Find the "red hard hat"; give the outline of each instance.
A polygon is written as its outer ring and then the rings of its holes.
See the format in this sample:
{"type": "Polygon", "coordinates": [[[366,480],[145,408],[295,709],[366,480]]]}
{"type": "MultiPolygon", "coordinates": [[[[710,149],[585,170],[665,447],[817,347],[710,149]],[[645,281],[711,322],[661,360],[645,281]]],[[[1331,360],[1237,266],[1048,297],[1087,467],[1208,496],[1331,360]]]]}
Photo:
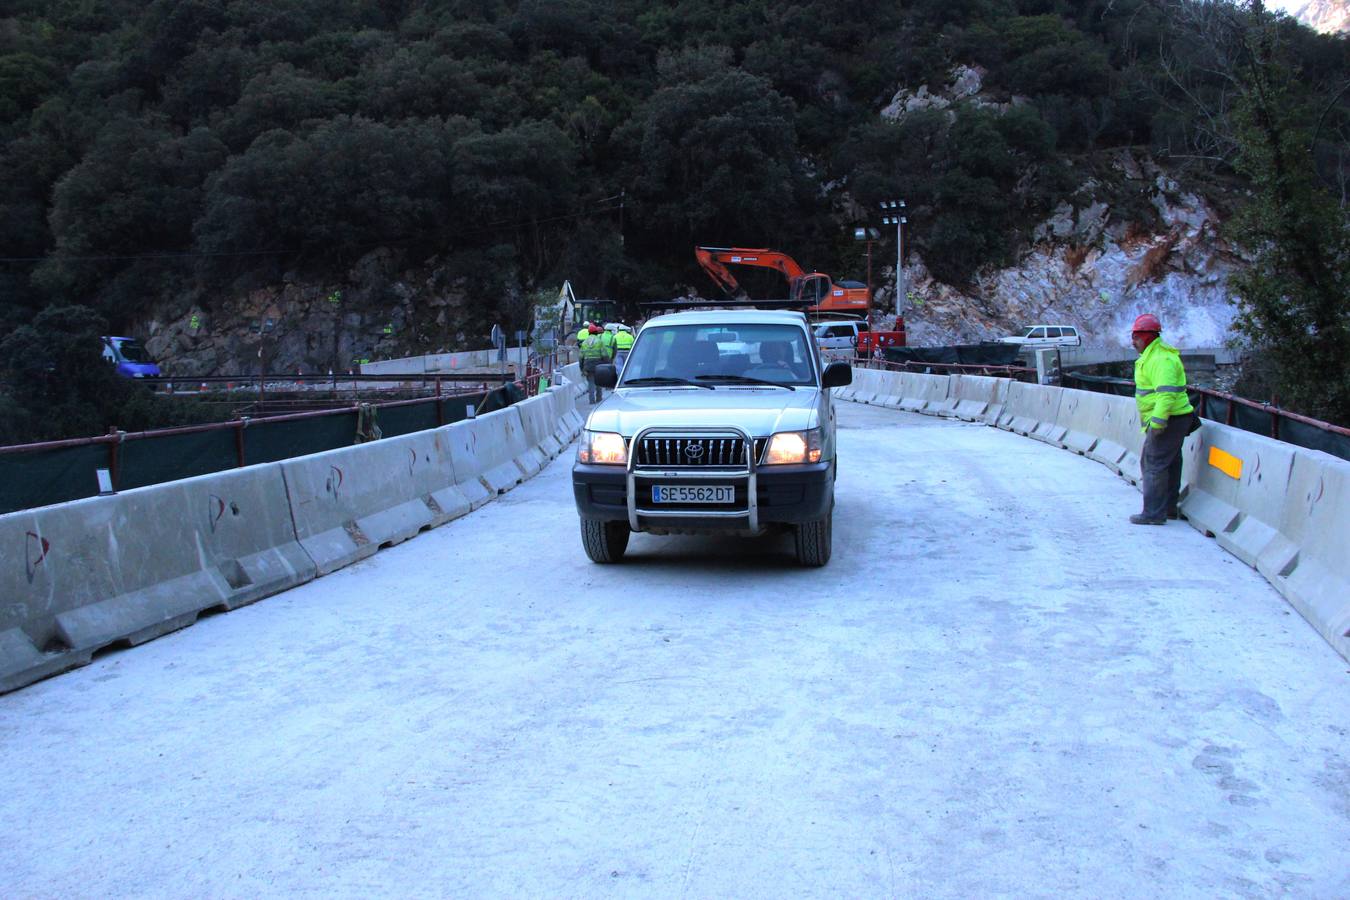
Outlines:
{"type": "Polygon", "coordinates": [[[1148,332],[1160,334],[1162,329],[1160,321],[1156,316],[1150,313],[1146,313],[1137,317],[1132,326],[1132,332],[1148,332]]]}
{"type": "Polygon", "coordinates": [[[598,325],[592,323],[589,327],[589,333],[594,334],[600,333],[603,329],[598,325]]]}

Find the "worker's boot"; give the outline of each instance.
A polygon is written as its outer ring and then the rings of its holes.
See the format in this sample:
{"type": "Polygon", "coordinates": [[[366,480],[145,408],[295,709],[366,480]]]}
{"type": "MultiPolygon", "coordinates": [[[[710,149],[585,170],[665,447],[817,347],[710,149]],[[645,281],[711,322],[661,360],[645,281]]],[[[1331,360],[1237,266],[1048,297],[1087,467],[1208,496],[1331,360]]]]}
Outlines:
{"type": "Polygon", "coordinates": [[[1164,525],[1167,519],[1151,519],[1141,513],[1132,515],[1128,518],[1131,524],[1142,525],[1164,525]]]}

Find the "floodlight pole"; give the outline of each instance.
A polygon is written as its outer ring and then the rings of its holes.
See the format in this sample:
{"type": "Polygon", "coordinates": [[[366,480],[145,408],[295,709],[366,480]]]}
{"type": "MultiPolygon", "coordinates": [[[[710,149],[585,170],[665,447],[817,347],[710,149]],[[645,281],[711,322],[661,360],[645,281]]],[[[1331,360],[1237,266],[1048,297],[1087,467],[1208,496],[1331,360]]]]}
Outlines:
{"type": "Polygon", "coordinates": [[[896,297],[896,317],[902,315],[905,301],[908,293],[907,282],[903,267],[904,251],[903,227],[907,222],[907,218],[901,214],[907,205],[904,200],[881,201],[880,206],[884,211],[890,211],[887,215],[883,217],[883,224],[895,224],[897,231],[896,297]]]}

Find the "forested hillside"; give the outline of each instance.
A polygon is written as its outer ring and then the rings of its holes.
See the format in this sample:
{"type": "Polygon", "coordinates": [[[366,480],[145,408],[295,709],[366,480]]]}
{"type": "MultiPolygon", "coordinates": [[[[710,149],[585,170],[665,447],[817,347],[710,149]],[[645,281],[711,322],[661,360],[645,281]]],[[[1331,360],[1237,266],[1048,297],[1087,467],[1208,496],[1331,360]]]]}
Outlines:
{"type": "MultiPolygon", "coordinates": [[[[182,310],[285,279],[327,282],[381,247],[410,265],[434,257],[449,277],[489,307],[569,278],[582,294],[628,300],[669,297],[703,281],[691,256],[694,243],[780,247],[823,272],[858,273],[862,248],[851,239],[853,225],[875,225],[878,200],[907,197],[913,250],[937,280],[962,285],[984,267],[1013,263],[1036,223],[1101,172],[1102,155],[1125,146],[1149,154],[1185,182],[1235,198],[1265,175],[1244,141],[1260,140],[1260,109],[1244,118],[1235,82],[1253,70],[1209,15],[1216,4],[1160,0],[919,0],[914,3],[594,0],[154,0],[9,0],[0,35],[0,321],[6,333],[47,306],[86,305],[127,331],[157,309],[182,310]],[[891,119],[879,115],[899,91],[946,85],[960,65],[983,73],[980,100],[891,119]]],[[[1272,45],[1264,58],[1289,119],[1276,130],[1302,141],[1307,163],[1298,176],[1341,211],[1346,187],[1346,96],[1335,94],[1350,73],[1348,43],[1261,13],[1272,45]]],[[[1157,213],[1140,202],[1141,224],[1157,213]]]]}

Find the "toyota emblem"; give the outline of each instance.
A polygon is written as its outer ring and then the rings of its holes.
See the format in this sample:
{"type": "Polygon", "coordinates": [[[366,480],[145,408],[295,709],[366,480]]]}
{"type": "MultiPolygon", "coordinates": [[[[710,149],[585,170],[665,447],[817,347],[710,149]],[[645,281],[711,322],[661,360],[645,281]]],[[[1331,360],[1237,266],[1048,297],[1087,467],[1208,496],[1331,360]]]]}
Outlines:
{"type": "Polygon", "coordinates": [[[684,453],[689,460],[698,460],[702,458],[704,454],[704,446],[700,443],[690,443],[685,446],[684,453]]]}

